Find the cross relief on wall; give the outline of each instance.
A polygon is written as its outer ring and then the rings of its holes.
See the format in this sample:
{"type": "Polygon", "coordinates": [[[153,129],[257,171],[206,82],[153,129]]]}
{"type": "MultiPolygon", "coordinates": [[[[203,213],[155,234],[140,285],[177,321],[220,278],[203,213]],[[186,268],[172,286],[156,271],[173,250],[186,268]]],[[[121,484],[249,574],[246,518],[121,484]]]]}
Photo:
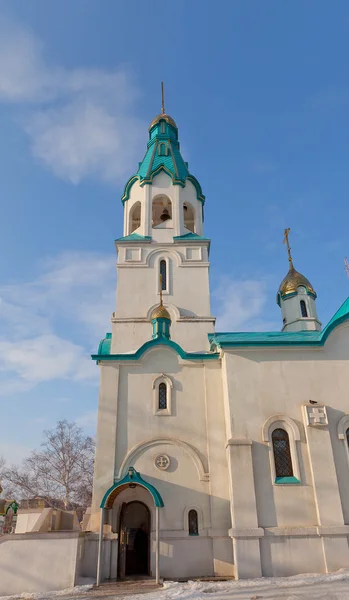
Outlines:
{"type": "Polygon", "coordinates": [[[324,426],[328,425],[328,420],[327,415],[326,406],[319,406],[305,405],[307,420],[307,426],[324,426]]]}

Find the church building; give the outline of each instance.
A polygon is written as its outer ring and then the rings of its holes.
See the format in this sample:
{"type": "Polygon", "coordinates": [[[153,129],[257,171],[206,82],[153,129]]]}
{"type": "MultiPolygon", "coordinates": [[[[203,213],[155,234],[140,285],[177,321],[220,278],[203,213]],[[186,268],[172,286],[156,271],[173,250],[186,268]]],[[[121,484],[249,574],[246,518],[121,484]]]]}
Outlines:
{"type": "Polygon", "coordinates": [[[203,576],[246,578],[292,575],[307,572],[328,572],[349,566],[349,298],[325,327],[320,324],[316,308],[316,292],[308,279],[294,268],[289,245],[289,230],[284,231],[290,267],[277,292],[281,332],[215,332],[215,319],[210,310],[209,263],[210,241],[204,234],[204,197],[199,181],[192,175],[180,152],[177,125],[164,109],[150,124],[146,153],[136,173],[127,181],[122,199],[124,210],[124,234],[116,240],[117,260],[116,308],[111,317],[111,330],[100,343],[97,354],[91,356],[101,368],[95,470],[90,529],[99,536],[97,580],[139,575],[176,579],[203,576]],[[108,557],[109,573],[103,569],[108,537],[116,542],[108,557]]]}

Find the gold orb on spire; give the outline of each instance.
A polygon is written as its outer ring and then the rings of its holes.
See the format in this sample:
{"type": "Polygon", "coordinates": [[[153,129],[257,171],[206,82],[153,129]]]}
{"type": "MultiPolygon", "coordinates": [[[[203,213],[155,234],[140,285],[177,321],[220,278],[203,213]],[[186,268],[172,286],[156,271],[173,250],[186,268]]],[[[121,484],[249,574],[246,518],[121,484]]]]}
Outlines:
{"type": "Polygon", "coordinates": [[[154,308],[151,314],[151,320],[158,318],[164,318],[170,320],[171,320],[170,314],[169,313],[162,303],[160,305],[154,308]]]}

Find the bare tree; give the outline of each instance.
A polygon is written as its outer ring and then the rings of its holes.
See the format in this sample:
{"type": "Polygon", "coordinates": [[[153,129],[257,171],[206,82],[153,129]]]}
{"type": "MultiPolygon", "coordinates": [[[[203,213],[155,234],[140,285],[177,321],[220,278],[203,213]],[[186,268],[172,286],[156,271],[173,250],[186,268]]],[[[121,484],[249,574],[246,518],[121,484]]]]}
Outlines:
{"type": "Polygon", "coordinates": [[[91,502],[94,454],[95,445],[92,438],[84,435],[82,429],[73,423],[64,420],[58,422],[55,429],[43,432],[45,439],[41,446],[41,450],[33,450],[20,467],[14,466],[10,469],[4,469],[3,476],[4,482],[12,484],[20,494],[22,498],[42,497],[52,506],[68,510],[74,508],[86,508],[91,502]]]}
{"type": "Polygon", "coordinates": [[[5,459],[0,455],[0,493],[3,498],[12,499],[16,497],[16,491],[14,486],[9,481],[6,477],[6,472],[7,472],[5,459]]]}

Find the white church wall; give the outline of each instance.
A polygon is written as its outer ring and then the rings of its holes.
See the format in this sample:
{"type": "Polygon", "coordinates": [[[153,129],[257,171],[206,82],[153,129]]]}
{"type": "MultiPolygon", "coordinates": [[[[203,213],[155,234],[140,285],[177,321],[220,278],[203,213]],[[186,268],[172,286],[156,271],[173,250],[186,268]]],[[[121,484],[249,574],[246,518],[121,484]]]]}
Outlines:
{"type": "Polygon", "coordinates": [[[261,549],[261,559],[263,576],[268,577],[290,576],[305,573],[310,573],[325,572],[325,567],[322,546],[322,540],[318,537],[308,535],[298,536],[296,531],[294,537],[286,536],[278,536],[271,532],[260,539],[261,549]]]}
{"type": "MultiPolygon", "coordinates": [[[[187,253],[186,246],[176,245],[155,247],[150,244],[137,253],[137,244],[130,244],[124,248],[130,248],[133,253],[130,260],[126,260],[118,263],[118,278],[117,301],[115,316],[135,318],[143,316],[151,305],[157,302],[158,294],[159,270],[158,263],[161,258],[169,258],[170,291],[171,303],[190,311],[195,315],[208,317],[210,313],[210,306],[208,292],[208,276],[207,249],[201,244],[191,244],[189,248],[195,248],[197,252],[193,259],[187,253]],[[193,280],[195,280],[195,294],[193,287],[193,280]]],[[[164,298],[169,294],[165,293],[164,298]]]]}
{"type": "Polygon", "coordinates": [[[92,530],[99,530],[100,509],[99,509],[102,498],[113,482],[115,470],[115,446],[118,406],[119,368],[115,363],[111,363],[106,367],[100,366],[100,388],[98,409],[97,430],[97,442],[95,460],[94,479],[91,518],[91,526],[92,530]]]}
{"type": "Polygon", "coordinates": [[[167,436],[178,438],[191,444],[201,453],[203,460],[207,462],[206,420],[204,410],[205,401],[204,372],[202,364],[184,364],[173,350],[162,346],[145,353],[141,360],[134,364],[121,366],[119,396],[119,410],[117,430],[118,439],[117,458],[117,472],[125,455],[138,443],[150,438],[167,436]],[[161,417],[153,415],[153,390],[152,386],[154,378],[163,373],[169,375],[173,382],[172,417],[161,417]]]}
{"type": "MultiPolygon", "coordinates": [[[[223,370],[225,382],[228,434],[235,438],[251,439],[256,497],[256,507],[259,527],[270,528],[270,535],[263,535],[261,541],[263,575],[289,575],[302,572],[329,570],[342,567],[348,557],[347,527],[349,512],[349,465],[343,440],[339,440],[337,426],[339,421],[348,410],[348,389],[349,377],[347,367],[349,348],[348,326],[344,325],[333,332],[328,339],[324,348],[308,349],[293,348],[236,350],[224,355],[223,370]],[[295,442],[300,468],[299,474],[301,483],[292,485],[275,483],[270,466],[271,443],[263,441],[262,430],[263,423],[274,415],[278,415],[278,421],[282,422],[282,415],[294,421],[300,433],[300,440],[295,442]],[[309,427],[303,416],[304,406],[311,400],[326,406],[329,425],[325,427],[309,427]],[[287,528],[281,534],[280,528],[287,528]]],[[[310,405],[311,412],[317,405],[310,405]]]]}

